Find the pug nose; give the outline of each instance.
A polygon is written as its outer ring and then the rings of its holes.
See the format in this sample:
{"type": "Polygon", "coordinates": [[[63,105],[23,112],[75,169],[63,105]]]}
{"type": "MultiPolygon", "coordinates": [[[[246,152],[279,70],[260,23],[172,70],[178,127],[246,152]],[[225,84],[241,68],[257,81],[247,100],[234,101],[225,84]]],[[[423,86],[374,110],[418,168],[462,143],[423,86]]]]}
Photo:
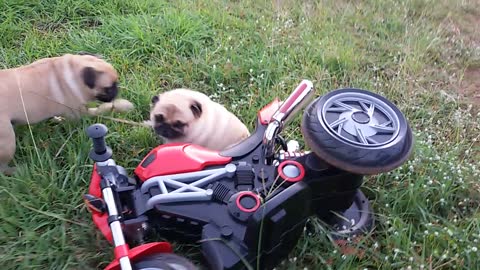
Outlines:
{"type": "Polygon", "coordinates": [[[162,114],[156,114],[155,116],[155,120],[158,122],[164,122],[164,115],[162,114]]]}

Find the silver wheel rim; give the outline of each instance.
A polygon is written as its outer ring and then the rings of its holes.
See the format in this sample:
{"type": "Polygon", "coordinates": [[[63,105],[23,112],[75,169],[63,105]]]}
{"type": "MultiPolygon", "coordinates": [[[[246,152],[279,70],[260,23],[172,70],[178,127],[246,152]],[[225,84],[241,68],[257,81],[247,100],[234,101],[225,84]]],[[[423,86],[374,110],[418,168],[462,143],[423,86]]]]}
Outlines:
{"type": "Polygon", "coordinates": [[[321,111],[321,115],[319,120],[325,124],[328,132],[339,140],[362,147],[378,147],[388,144],[396,138],[399,132],[400,126],[400,121],[396,113],[391,107],[381,100],[373,96],[367,94],[355,92],[346,92],[334,95],[326,101],[321,111]]]}

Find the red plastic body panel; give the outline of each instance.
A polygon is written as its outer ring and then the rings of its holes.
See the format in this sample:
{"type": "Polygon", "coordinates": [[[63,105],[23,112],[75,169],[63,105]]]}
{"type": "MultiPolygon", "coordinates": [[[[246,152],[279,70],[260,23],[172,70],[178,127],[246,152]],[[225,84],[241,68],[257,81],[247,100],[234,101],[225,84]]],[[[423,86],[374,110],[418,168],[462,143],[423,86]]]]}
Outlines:
{"type": "MultiPolygon", "coordinates": [[[[152,255],[158,253],[172,253],[173,251],[171,245],[167,242],[153,242],[155,243],[150,243],[139,246],[129,250],[128,256],[132,264],[134,260],[137,260],[145,256],[152,255]]],[[[119,261],[116,259],[110,263],[104,270],[121,270],[119,261]]]]}
{"type": "MultiPolygon", "coordinates": [[[[92,215],[93,222],[105,237],[112,245],[113,242],[112,233],[107,220],[108,214],[104,213],[102,214],[97,212],[93,212],[92,215]]],[[[99,198],[103,198],[103,194],[102,194],[100,185],[101,179],[100,175],[98,174],[96,169],[96,165],[94,163],[89,190],[89,194],[90,194],[99,198]]]]}
{"type": "Polygon", "coordinates": [[[176,174],[188,172],[193,172],[203,170],[206,166],[221,165],[227,164],[231,161],[231,157],[220,156],[219,152],[210,150],[197,145],[186,143],[172,143],[161,145],[153,149],[142,161],[136,168],[134,172],[142,182],[152,177],[171,174],[176,174]]]}
{"type": "Polygon", "coordinates": [[[275,113],[280,107],[280,106],[282,103],[277,97],[276,99],[265,106],[258,112],[258,118],[259,118],[262,125],[266,125],[268,124],[275,113]]]}

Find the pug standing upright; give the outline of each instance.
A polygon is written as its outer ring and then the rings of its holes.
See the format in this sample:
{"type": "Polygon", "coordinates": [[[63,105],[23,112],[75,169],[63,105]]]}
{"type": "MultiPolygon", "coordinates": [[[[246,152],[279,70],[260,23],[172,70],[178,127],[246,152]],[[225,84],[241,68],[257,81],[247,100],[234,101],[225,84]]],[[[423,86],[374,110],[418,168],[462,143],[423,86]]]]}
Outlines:
{"type": "Polygon", "coordinates": [[[86,104],[91,101],[111,102],[118,94],[117,82],[119,77],[113,66],[101,58],[90,55],[80,55],[66,54],[62,56],[41,59],[30,64],[10,69],[0,70],[0,173],[11,174],[15,169],[7,164],[13,159],[16,147],[14,125],[33,124],[55,116],[62,116],[72,119],[88,113],[86,104]]]}
{"type": "Polygon", "coordinates": [[[158,135],[164,139],[165,143],[180,142],[191,143],[199,145],[209,149],[219,151],[231,147],[249,136],[250,134],[246,126],[233,114],[220,104],[213,101],[206,95],[197,91],[181,88],[165,92],[152,98],[152,106],[150,114],[150,124],[158,135]]]}

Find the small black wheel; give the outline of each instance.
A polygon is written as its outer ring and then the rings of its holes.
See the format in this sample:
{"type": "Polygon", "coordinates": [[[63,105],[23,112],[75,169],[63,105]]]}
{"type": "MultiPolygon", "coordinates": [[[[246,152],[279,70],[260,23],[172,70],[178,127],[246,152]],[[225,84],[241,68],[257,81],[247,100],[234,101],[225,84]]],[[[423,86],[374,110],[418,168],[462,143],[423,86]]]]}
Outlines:
{"type": "Polygon", "coordinates": [[[139,270],[199,270],[196,266],[187,259],[181,256],[170,253],[160,253],[141,258],[140,260],[134,263],[134,269],[139,270]]]}
{"type": "Polygon", "coordinates": [[[306,109],[303,115],[301,130],[306,143],[317,156],[331,165],[351,173],[367,175],[382,173],[395,169],[404,163],[410,156],[413,146],[413,135],[407,120],[399,109],[391,102],[382,96],[365,90],[348,88],[350,89],[337,89],[312,101],[306,109]]]}
{"type": "Polygon", "coordinates": [[[331,237],[335,239],[346,239],[350,237],[353,237],[370,233],[373,229],[375,221],[373,210],[368,200],[361,190],[358,190],[351,206],[347,209],[345,211],[332,213],[326,221],[332,228],[331,237]]]}

